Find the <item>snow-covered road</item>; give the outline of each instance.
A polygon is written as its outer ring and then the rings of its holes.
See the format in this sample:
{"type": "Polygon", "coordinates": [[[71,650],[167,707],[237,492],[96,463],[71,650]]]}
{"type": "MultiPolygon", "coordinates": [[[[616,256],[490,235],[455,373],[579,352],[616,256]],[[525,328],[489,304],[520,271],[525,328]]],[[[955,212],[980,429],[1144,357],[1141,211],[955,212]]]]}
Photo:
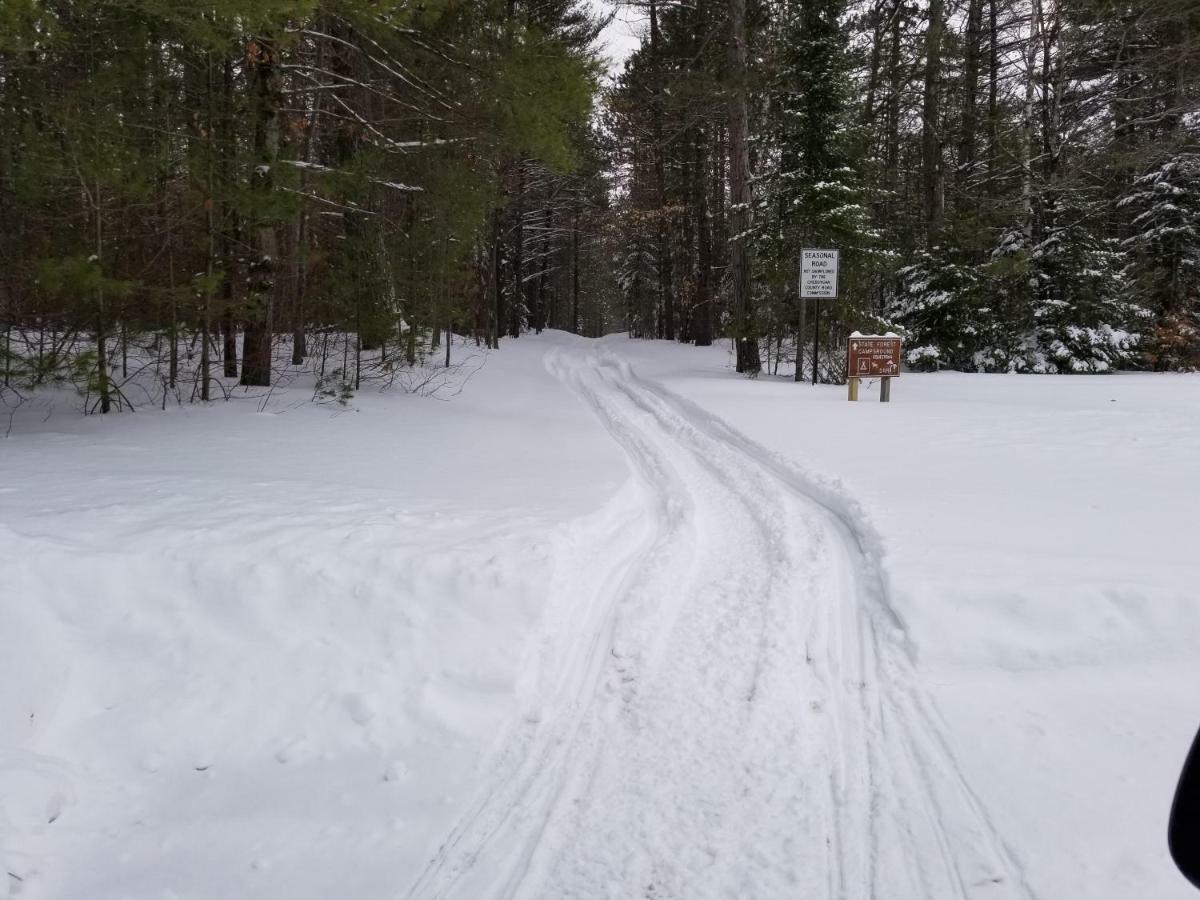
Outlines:
{"type": "Polygon", "coordinates": [[[1200,376],[1133,374],[1090,379],[906,374],[891,404],[846,402],[843,388],[735,375],[727,343],[709,348],[549,333],[506,343],[450,403],[364,388],[348,408],[310,404],[311,382],[279,387],[269,408],[253,397],[117,417],[75,417],[69,396],[50,392],[15,414],[12,437],[0,441],[0,898],[39,900],[254,897],[258,900],[559,898],[897,900],[1190,898],[1166,851],[1165,827],[1176,777],[1200,717],[1200,558],[1195,554],[1194,500],[1200,480],[1200,376]]]}
{"type": "Polygon", "coordinates": [[[536,671],[527,674],[522,716],[493,758],[478,796],[409,896],[462,898],[1031,897],[1022,873],[957,764],[939,717],[916,683],[907,634],[888,597],[875,536],[852,505],[704,411],[635,374],[624,361],[602,347],[586,354],[551,351],[547,366],[587,402],[630,459],[636,485],[583,527],[560,560],[536,671]]]}

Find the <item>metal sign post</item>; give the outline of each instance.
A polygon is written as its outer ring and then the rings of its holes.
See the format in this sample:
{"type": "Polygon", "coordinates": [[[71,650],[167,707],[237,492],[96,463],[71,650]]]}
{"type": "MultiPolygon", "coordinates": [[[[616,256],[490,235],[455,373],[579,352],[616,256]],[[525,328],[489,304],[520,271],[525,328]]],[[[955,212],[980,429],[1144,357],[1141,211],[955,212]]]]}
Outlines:
{"type": "Polygon", "coordinates": [[[812,383],[815,387],[818,382],[819,337],[820,317],[820,300],[818,297],[815,301],[814,328],[813,359],[812,370],[813,368],[812,383]]]}
{"type": "MultiPolygon", "coordinates": [[[[807,299],[815,300],[813,368],[813,385],[818,383],[818,371],[820,317],[820,299],[837,299],[838,293],[840,251],[836,249],[802,249],[801,262],[800,291],[801,302],[807,299]]],[[[798,339],[797,367],[800,363],[799,344],[798,339]]]]}

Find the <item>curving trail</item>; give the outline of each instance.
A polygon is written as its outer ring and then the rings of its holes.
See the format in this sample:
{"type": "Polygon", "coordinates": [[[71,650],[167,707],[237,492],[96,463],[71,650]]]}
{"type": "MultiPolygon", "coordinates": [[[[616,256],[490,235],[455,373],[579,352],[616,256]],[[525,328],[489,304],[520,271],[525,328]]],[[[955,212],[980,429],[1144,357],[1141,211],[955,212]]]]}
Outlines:
{"type": "Polygon", "coordinates": [[[1031,898],[1024,876],[957,766],[937,714],[918,687],[903,627],[890,606],[873,539],[865,527],[793,468],[700,409],[637,377],[619,358],[603,351],[580,357],[555,350],[546,364],[587,402],[627,454],[636,476],[632,487],[601,515],[564,534],[546,634],[523,685],[526,713],[507,736],[473,805],[409,892],[412,898],[629,898],[699,900],[706,898],[900,898],[1031,898]]]}

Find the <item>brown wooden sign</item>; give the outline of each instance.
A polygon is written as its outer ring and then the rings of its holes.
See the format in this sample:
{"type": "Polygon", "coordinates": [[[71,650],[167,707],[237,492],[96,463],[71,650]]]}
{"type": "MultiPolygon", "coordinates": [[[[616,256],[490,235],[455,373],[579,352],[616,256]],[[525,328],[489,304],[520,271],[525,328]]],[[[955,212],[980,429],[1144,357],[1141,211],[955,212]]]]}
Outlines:
{"type": "Polygon", "coordinates": [[[902,341],[899,337],[853,336],[849,339],[848,378],[883,378],[898,377],[900,372],[902,341]]]}

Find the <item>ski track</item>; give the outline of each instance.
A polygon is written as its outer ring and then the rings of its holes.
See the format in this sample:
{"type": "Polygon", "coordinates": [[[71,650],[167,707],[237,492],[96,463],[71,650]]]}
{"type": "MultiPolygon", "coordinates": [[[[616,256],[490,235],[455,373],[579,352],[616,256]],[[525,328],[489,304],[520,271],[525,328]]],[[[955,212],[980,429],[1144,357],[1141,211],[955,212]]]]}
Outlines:
{"type": "Polygon", "coordinates": [[[484,788],[409,891],[411,899],[532,900],[539,898],[641,898],[645,900],[796,897],[853,900],[905,898],[1034,898],[1021,870],[956,762],[941,719],[917,683],[911,643],[889,599],[879,540],[852,502],[835,488],[812,479],[702,409],[645,379],[609,350],[582,357],[552,350],[546,367],[582,396],[627,455],[634,473],[633,485],[600,513],[563,531],[544,634],[520,687],[524,713],[487,762],[484,788]]]}

